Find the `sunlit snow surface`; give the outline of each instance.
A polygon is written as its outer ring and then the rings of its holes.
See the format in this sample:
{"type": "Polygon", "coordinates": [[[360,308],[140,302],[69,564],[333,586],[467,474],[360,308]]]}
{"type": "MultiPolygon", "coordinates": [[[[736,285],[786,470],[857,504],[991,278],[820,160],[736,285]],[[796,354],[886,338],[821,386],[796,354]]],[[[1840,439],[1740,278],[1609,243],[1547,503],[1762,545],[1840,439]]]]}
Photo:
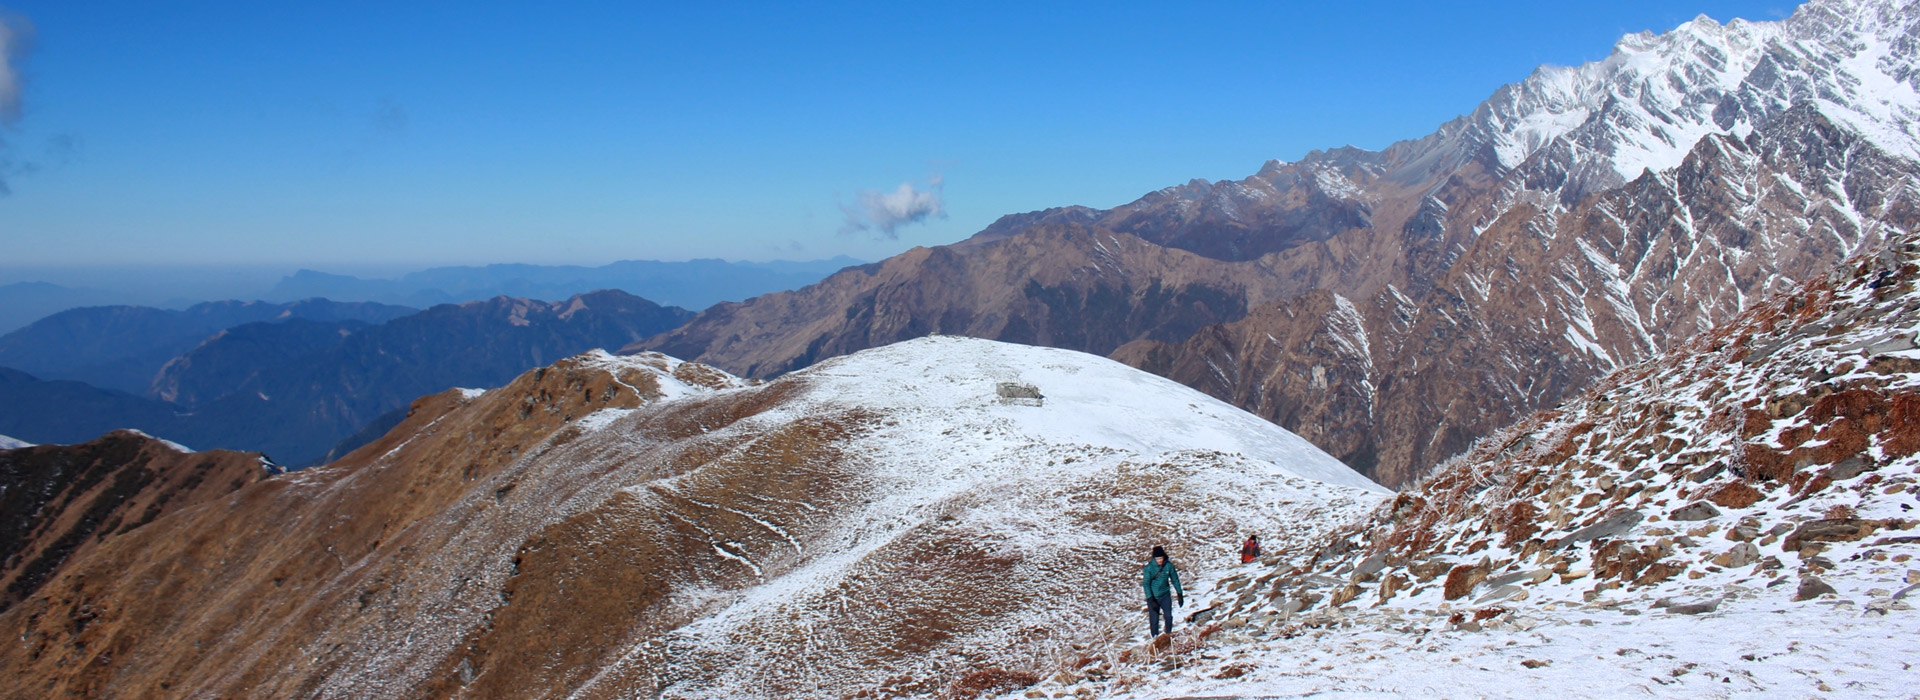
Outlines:
{"type": "Polygon", "coordinates": [[[5,435],[0,435],[0,449],[17,449],[35,446],[31,443],[28,443],[5,435]]]}
{"type": "Polygon", "coordinates": [[[958,446],[975,437],[1087,445],[1122,450],[1139,457],[1199,449],[1227,452],[1274,464],[1274,476],[1294,476],[1386,494],[1386,490],[1289,431],[1171,380],[1085,353],[956,337],[933,337],[913,340],[828,361],[798,374],[811,382],[810,398],[825,404],[849,404],[936,419],[940,426],[961,431],[957,437],[936,439],[927,448],[939,451],[942,444],[958,446]],[[1040,406],[1004,403],[994,393],[997,382],[1031,384],[1045,396],[1040,406]]]}

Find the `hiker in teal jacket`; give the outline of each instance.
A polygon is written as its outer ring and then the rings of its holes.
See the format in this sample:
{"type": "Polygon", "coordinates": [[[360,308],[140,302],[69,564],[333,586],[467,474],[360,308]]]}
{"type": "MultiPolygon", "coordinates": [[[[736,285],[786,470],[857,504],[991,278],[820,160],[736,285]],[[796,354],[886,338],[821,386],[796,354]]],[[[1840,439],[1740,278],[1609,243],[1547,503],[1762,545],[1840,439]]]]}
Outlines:
{"type": "Polygon", "coordinates": [[[1177,570],[1161,546],[1156,546],[1152,549],[1149,562],[1144,566],[1142,573],[1142,584],[1147,601],[1151,635],[1156,638],[1160,635],[1161,619],[1164,616],[1166,632],[1171,633],[1174,624],[1173,611],[1174,599],[1177,595],[1179,604],[1184,605],[1184,596],[1177,570]]]}

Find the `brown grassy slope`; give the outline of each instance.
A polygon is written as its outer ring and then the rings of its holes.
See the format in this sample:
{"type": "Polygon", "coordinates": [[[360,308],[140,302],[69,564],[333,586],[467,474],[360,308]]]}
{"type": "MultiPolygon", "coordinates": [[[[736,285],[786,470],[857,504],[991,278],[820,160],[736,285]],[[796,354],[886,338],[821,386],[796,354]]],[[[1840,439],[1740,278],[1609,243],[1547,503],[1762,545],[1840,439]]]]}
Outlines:
{"type": "Polygon", "coordinates": [[[224,451],[187,453],[145,435],[123,429],[77,445],[46,445],[0,452],[0,562],[0,612],[17,603],[61,572],[69,561],[83,558],[101,544],[126,534],[172,512],[220,497],[271,475],[259,454],[224,451]]]}
{"type": "MultiPolygon", "coordinates": [[[[175,514],[105,543],[0,618],[22,641],[0,650],[0,662],[19,683],[6,692],[9,697],[110,696],[176,696],[199,693],[293,695],[331,661],[324,650],[337,647],[382,620],[355,614],[381,597],[421,553],[443,546],[447,532],[415,526],[441,516],[519,455],[538,445],[564,423],[600,405],[638,405],[639,397],[606,373],[564,364],[528,374],[479,400],[478,410],[461,410],[466,402],[457,390],[420,399],[407,421],[387,436],[333,465],[263,482],[175,514]]],[[[649,378],[638,372],[624,379],[644,392],[652,387],[649,378]]]]}

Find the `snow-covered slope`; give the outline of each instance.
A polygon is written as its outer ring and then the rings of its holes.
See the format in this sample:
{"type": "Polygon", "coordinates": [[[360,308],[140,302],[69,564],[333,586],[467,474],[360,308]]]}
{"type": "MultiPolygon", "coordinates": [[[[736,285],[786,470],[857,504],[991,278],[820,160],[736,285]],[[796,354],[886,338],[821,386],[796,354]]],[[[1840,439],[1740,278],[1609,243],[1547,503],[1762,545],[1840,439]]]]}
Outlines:
{"type": "MultiPolygon", "coordinates": [[[[1384,490],[1292,433],[1183,385],[1084,352],[935,335],[828,361],[799,374],[809,386],[808,399],[827,405],[859,406],[914,418],[910,423],[937,425],[956,434],[913,440],[928,445],[937,460],[950,449],[977,449],[986,445],[1066,442],[1145,457],[1178,452],[1207,451],[1234,453],[1276,466],[1276,475],[1308,478],[1330,484],[1380,492],[1384,490]],[[999,399],[995,388],[1001,382],[1034,385],[1045,397],[1031,404],[999,399]]],[[[914,459],[904,452],[887,457],[892,461],[914,459]]]]}
{"type": "MultiPolygon", "coordinates": [[[[1242,532],[1261,532],[1278,542],[1299,542],[1325,524],[1375,503],[1385,491],[1291,433],[1178,384],[1084,353],[951,337],[931,337],[846,356],[791,376],[807,390],[781,409],[801,416],[872,412],[877,423],[841,446],[862,501],[826,525],[801,530],[779,526],[785,544],[737,551],[756,576],[746,587],[712,601],[713,610],[666,638],[670,656],[725,658],[723,667],[669,683],[667,697],[837,694],[878,684],[898,692],[935,691],[959,671],[941,657],[959,654],[973,667],[1031,673],[1030,658],[1062,651],[1066,635],[1092,621],[1127,617],[1136,597],[1135,563],[1150,544],[1165,543],[1187,566],[1192,581],[1226,565],[1242,532]],[[924,625],[951,629],[936,653],[875,667],[875,655],[904,641],[863,631],[872,612],[846,610],[849,594],[870,604],[890,599],[922,612],[924,625]],[[945,574],[967,582],[960,591],[925,566],[953,542],[968,542],[992,554],[986,565],[960,557],[945,574]],[[995,389],[1003,382],[1037,387],[1042,399],[1002,399],[995,389]],[[777,677],[786,692],[768,692],[766,682],[777,677]],[[831,658],[820,656],[822,647],[846,650],[831,658]],[[1024,638],[1041,629],[1048,644],[1024,638]],[[987,600],[1003,610],[977,610],[987,600]]],[[[778,424],[791,418],[769,412],[763,419],[778,424]]]]}
{"type": "Polygon", "coordinates": [[[1030,692],[1044,698],[1081,690],[1118,697],[1303,695],[1329,692],[1524,697],[1553,693],[1684,697],[1837,693],[1866,698],[1910,695],[1911,661],[1920,650],[1920,616],[1911,607],[1920,579],[1920,250],[1920,235],[1908,233],[1789,294],[1777,295],[1673,353],[1611,375],[1568,404],[1499,432],[1330,540],[1225,577],[1201,605],[1210,608],[1166,655],[1142,648],[1109,651],[1030,692]]]}
{"type": "Polygon", "coordinates": [[[32,447],[33,443],[29,443],[4,435],[0,435],[0,449],[17,449],[27,447],[32,447]]]}
{"type": "Polygon", "coordinates": [[[1182,386],[1086,353],[935,336],[854,354],[762,384],[657,354],[582,354],[483,393],[455,390],[421,400],[403,425],[339,463],[270,479],[219,505],[153,523],[109,544],[0,621],[23,629],[31,645],[0,647],[0,668],[39,687],[148,688],[163,680],[187,696],[239,692],[310,696],[793,697],[970,694],[1032,682],[1075,644],[1106,639],[1137,624],[1138,568],[1151,545],[1167,545],[1197,587],[1231,564],[1243,534],[1260,531],[1275,545],[1303,545],[1376,506],[1388,493],[1292,434],[1182,386]],[[112,661],[74,666],[32,648],[114,649],[112,661]],[[174,595],[146,596],[143,581],[164,581],[174,595]],[[83,629],[63,623],[74,615],[95,615],[83,629]],[[177,567],[183,556],[210,562],[207,567],[177,567]]]}

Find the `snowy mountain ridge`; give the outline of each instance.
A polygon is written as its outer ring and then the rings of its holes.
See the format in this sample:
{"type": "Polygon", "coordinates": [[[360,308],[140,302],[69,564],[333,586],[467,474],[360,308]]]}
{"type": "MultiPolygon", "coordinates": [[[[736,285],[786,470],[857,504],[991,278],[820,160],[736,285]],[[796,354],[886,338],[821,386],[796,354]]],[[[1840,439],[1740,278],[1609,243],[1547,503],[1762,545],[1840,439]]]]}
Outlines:
{"type": "Polygon", "coordinates": [[[1231,563],[1244,532],[1273,533],[1274,546],[1302,545],[1377,506],[1389,493],[1287,431],[1171,381],[1086,353],[963,338],[929,337],[837,358],[768,382],[743,381],[713,368],[654,353],[577,355],[485,392],[455,389],[419,400],[401,426],[336,463],[271,478],[105,541],[0,617],[23,641],[0,646],[0,670],[28,681],[0,698],[45,692],[166,687],[175,695],[554,697],[740,697],[970,695],[1032,683],[1076,643],[1133,624],[1143,552],[1166,544],[1198,586],[1231,563]]]}
{"type": "Polygon", "coordinates": [[[1545,692],[1670,697],[1835,693],[1888,698],[1907,693],[1920,618],[1912,606],[1920,584],[1920,311],[1920,235],[1908,232],[1789,293],[1777,294],[1674,351],[1612,374],[1569,402],[1495,433],[1372,513],[1312,547],[1286,550],[1218,580],[1185,632],[1161,643],[1087,650],[1026,697],[1290,696],[1329,693],[1537,697],[1545,692]]]}
{"type": "Polygon", "coordinates": [[[1821,113],[1859,133],[1890,154],[1920,161],[1920,80],[1913,38],[1920,29],[1920,5],[1908,0],[1814,0],[1779,22],[1754,22],[1738,19],[1723,25],[1703,15],[1664,34],[1645,32],[1624,37],[1608,58],[1575,67],[1542,67],[1524,81],[1503,87],[1472,113],[1440,131],[1458,133],[1460,143],[1490,146],[1501,166],[1513,170],[1558,143],[1566,152],[1551,154],[1564,167],[1611,170],[1576,188],[1575,196],[1624,184],[1645,172],[1675,168],[1699,140],[1713,133],[1740,137],[1799,102],[1812,102],[1821,113]]]}

